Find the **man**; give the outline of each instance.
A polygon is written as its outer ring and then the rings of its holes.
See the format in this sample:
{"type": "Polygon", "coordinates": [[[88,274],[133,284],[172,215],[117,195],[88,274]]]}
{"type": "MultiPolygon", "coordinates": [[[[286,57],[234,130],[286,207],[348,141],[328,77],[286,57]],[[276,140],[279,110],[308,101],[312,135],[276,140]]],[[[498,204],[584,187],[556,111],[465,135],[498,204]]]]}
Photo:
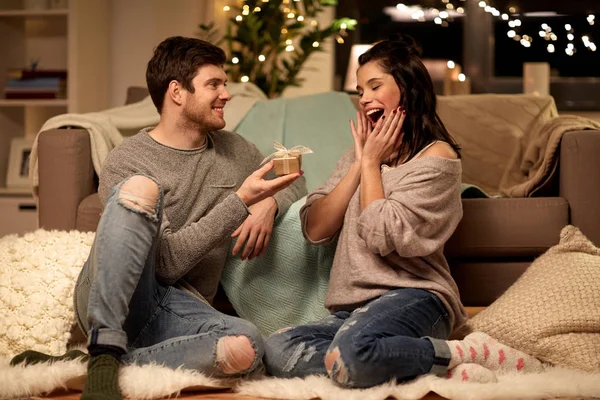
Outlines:
{"type": "MultiPolygon", "coordinates": [[[[171,37],[159,44],[147,66],[146,78],[150,95],[161,116],[159,124],[127,139],[109,154],[100,176],[99,193],[104,209],[90,254],[77,281],[74,299],[78,323],[88,335],[89,364],[83,399],[122,399],[118,386],[118,362],[145,364],[155,362],[172,368],[183,367],[219,377],[245,375],[260,366],[263,353],[262,338],[257,328],[249,322],[220,313],[210,306],[216,292],[232,237],[239,236],[234,253],[244,248],[241,258],[252,258],[261,254],[267,246],[275,215],[285,212],[292,203],[306,194],[305,180],[299,173],[268,180],[262,179],[272,168],[272,162],[256,170],[263,157],[256,147],[237,134],[224,131],[224,107],[231,98],[226,88],[227,77],[222,67],[226,60],[224,52],[211,44],[194,38],[171,37]]],[[[34,361],[43,354],[28,352],[14,358],[13,363],[34,361]]],[[[73,358],[82,354],[72,351],[61,358],[73,358]]]]}

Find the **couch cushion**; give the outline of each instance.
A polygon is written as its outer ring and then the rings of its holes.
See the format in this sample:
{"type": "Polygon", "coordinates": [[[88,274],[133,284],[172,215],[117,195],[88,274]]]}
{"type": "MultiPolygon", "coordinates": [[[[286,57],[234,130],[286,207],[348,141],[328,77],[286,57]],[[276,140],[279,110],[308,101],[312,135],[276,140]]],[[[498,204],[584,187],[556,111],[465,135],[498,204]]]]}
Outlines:
{"type": "Polygon", "coordinates": [[[446,245],[445,254],[451,258],[536,257],[557,243],[561,229],[568,224],[568,204],[565,199],[557,197],[546,198],[500,198],[478,199],[463,199],[463,207],[464,215],[455,232],[446,245]]]}
{"type": "Polygon", "coordinates": [[[94,193],[84,198],[78,207],[77,214],[76,229],[83,232],[96,231],[97,226],[100,219],[102,209],[98,194],[94,193]]]}
{"type": "Polygon", "coordinates": [[[552,96],[543,96],[504,94],[478,94],[461,96],[438,96],[438,113],[449,132],[462,148],[463,182],[477,185],[490,194],[497,194],[500,181],[509,162],[521,142],[521,137],[526,137],[533,127],[543,123],[558,115],[552,96]]]}
{"type": "Polygon", "coordinates": [[[501,296],[527,269],[531,265],[531,261],[517,261],[510,259],[503,261],[460,260],[449,259],[451,273],[459,289],[461,300],[464,306],[474,306],[479,307],[488,306],[501,296]]]}
{"type": "Polygon", "coordinates": [[[125,105],[127,105],[141,101],[149,96],[149,92],[146,87],[138,86],[133,86],[127,88],[125,105]]]}

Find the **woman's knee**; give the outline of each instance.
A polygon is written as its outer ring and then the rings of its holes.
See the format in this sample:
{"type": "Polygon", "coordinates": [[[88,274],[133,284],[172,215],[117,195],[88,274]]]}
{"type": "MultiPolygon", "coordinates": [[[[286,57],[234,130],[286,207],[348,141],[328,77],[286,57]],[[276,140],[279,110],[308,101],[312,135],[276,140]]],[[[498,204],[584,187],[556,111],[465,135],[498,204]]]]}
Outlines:
{"type": "Polygon", "coordinates": [[[306,359],[310,360],[314,353],[316,356],[316,349],[311,349],[305,342],[300,340],[297,341],[289,334],[293,328],[285,328],[274,333],[265,339],[265,351],[264,362],[267,373],[277,377],[288,378],[296,376],[294,372],[298,364],[302,359],[306,359]]]}
{"type": "Polygon", "coordinates": [[[326,354],[324,362],[328,375],[332,380],[341,385],[346,386],[351,383],[349,378],[348,369],[344,359],[349,360],[349,355],[346,351],[344,357],[342,357],[341,349],[337,346],[329,349],[326,354]]]}
{"type": "Polygon", "coordinates": [[[329,378],[344,387],[367,387],[372,386],[366,381],[370,364],[371,354],[375,350],[372,345],[366,344],[358,345],[352,342],[338,342],[333,344],[328,350],[325,356],[324,362],[329,378]]]}
{"type": "Polygon", "coordinates": [[[407,358],[400,352],[394,362],[398,367],[392,375],[386,376],[389,371],[389,366],[385,366],[379,356],[383,350],[374,342],[369,341],[361,344],[344,342],[333,344],[326,353],[324,361],[327,372],[331,380],[344,387],[351,388],[367,388],[381,384],[389,380],[393,377],[398,381],[402,381],[416,377],[405,370],[400,366],[415,362],[414,357],[407,358]],[[409,373],[407,376],[403,372],[409,373]]]}
{"type": "Polygon", "coordinates": [[[119,191],[119,199],[122,204],[135,209],[152,215],[156,215],[157,206],[160,196],[160,188],[156,181],[144,175],[134,175],[123,182],[119,191]]]}

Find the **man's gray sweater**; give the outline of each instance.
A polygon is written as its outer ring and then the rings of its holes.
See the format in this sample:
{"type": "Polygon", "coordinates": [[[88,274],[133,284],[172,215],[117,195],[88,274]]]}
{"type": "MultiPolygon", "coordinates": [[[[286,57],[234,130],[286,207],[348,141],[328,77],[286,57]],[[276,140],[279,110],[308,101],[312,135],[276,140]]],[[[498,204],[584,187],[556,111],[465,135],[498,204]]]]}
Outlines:
{"type": "MultiPolygon", "coordinates": [[[[231,243],[231,234],[242,224],[249,214],[249,210],[235,192],[249,175],[258,168],[263,156],[255,146],[237,134],[225,131],[212,132],[208,136],[208,145],[206,149],[181,150],[162,145],[153,139],[148,133],[153,128],[147,128],[127,139],[110,153],[102,169],[100,176],[99,194],[103,207],[112,187],[134,174],[144,174],[157,179],[164,193],[163,215],[156,262],[156,273],[158,281],[167,285],[180,284],[185,286],[190,285],[212,304],[231,243]]],[[[277,193],[274,197],[278,206],[278,215],[283,214],[293,202],[307,194],[305,178],[301,177],[289,187],[277,193]]]]}

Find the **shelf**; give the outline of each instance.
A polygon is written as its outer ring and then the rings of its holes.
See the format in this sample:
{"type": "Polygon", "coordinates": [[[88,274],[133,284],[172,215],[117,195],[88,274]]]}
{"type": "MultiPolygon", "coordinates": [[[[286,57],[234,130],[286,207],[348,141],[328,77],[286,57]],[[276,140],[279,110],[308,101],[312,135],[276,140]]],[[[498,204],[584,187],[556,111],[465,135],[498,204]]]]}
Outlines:
{"type": "Polygon", "coordinates": [[[0,196],[4,196],[8,195],[13,196],[26,196],[28,197],[32,196],[32,192],[31,188],[27,187],[10,188],[4,187],[0,187],[0,196]]]}
{"type": "Polygon", "coordinates": [[[0,17],[34,17],[57,16],[67,16],[69,12],[67,9],[49,9],[45,10],[0,10],[0,17]]]}
{"type": "Polygon", "coordinates": [[[33,106],[56,107],[64,107],[68,106],[68,99],[0,99],[0,107],[14,107],[33,106]]]}

